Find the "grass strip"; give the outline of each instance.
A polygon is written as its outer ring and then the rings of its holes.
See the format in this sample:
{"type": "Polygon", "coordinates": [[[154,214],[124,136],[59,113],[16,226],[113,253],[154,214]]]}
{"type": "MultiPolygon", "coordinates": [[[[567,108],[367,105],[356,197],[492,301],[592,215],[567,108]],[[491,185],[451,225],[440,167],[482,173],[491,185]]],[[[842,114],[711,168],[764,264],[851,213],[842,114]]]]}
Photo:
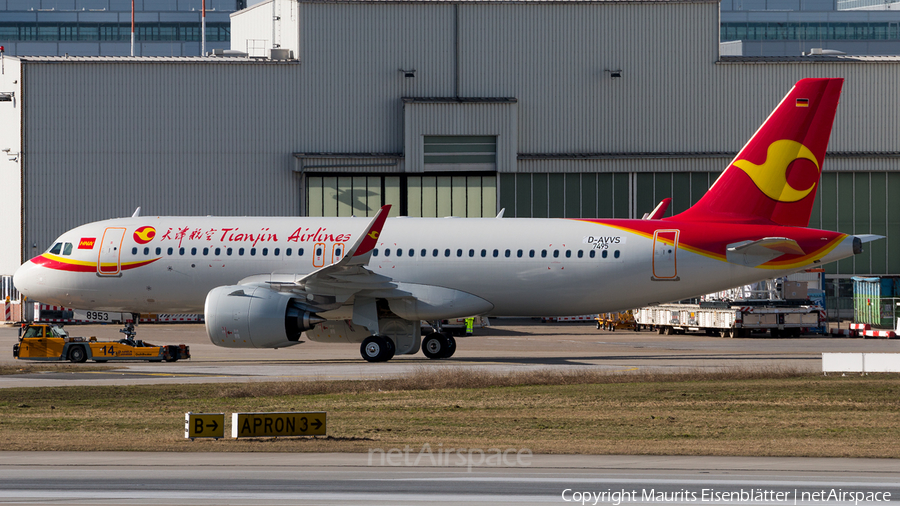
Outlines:
{"type": "Polygon", "coordinates": [[[413,453],[427,443],[431,448],[528,449],[535,453],[864,457],[900,457],[896,443],[900,396],[900,380],[895,374],[844,377],[801,374],[784,370],[721,372],[611,374],[587,370],[570,373],[543,371],[509,374],[445,368],[417,371],[403,378],[365,381],[315,381],[226,384],[21,388],[0,390],[0,450],[58,450],[358,452],[411,448],[413,453]],[[328,411],[329,437],[246,440],[186,440],[183,436],[184,412],[328,411]]]}

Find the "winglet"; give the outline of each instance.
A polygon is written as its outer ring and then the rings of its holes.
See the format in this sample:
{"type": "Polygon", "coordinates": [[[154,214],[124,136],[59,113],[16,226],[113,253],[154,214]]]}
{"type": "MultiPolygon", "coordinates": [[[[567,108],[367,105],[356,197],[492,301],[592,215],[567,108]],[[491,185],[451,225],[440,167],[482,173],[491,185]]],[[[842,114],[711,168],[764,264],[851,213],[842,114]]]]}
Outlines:
{"type": "Polygon", "coordinates": [[[391,205],[385,205],[380,209],[371,222],[365,233],[350,250],[353,257],[359,257],[370,253],[375,247],[386,219],[390,211],[391,205]]]}

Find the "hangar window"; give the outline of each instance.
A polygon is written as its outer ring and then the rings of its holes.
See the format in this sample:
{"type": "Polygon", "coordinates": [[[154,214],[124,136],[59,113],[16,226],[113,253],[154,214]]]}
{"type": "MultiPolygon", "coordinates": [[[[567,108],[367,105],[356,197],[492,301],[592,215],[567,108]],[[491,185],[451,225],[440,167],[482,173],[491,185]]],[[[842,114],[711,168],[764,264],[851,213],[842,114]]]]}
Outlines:
{"type": "Polygon", "coordinates": [[[137,247],[133,247],[132,249],[132,253],[133,255],[137,255],[138,251],[138,249],[137,247]]]}
{"type": "Polygon", "coordinates": [[[425,136],[423,140],[424,144],[424,162],[426,171],[458,171],[462,170],[477,171],[493,171],[496,167],[496,136],[425,136]]]}

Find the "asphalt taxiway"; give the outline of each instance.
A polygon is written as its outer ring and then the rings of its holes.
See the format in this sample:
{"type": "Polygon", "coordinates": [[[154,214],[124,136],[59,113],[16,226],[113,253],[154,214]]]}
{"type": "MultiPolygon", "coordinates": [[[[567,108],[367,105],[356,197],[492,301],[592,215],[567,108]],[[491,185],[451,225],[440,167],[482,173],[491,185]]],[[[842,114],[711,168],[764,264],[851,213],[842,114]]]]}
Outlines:
{"type": "Polygon", "coordinates": [[[900,495],[900,464],[897,460],[634,456],[536,455],[508,465],[468,465],[451,460],[449,466],[425,458],[409,464],[383,462],[380,454],[338,454],[75,452],[0,452],[0,504],[209,505],[336,505],[359,504],[383,505],[430,504],[454,505],[541,504],[591,504],[617,506],[623,504],[712,504],[843,505],[896,503],[900,495]]]}
{"type": "MultiPolygon", "coordinates": [[[[127,362],[111,363],[107,370],[58,373],[48,372],[0,376],[0,387],[123,384],[233,382],[284,380],[374,379],[398,376],[425,368],[464,368],[506,372],[538,369],[573,370],[581,368],[615,371],[661,370],[666,371],[729,369],[787,368],[813,372],[821,371],[821,352],[900,352],[900,340],[870,340],[811,336],[793,339],[772,339],[764,337],[729,339],[696,335],[663,336],[652,332],[614,331],[597,330],[593,323],[544,323],[530,319],[495,319],[490,328],[476,329],[473,336],[458,338],[457,353],[449,360],[429,360],[421,354],[397,356],[387,363],[367,363],[360,358],[358,344],[329,344],[310,342],[282,349],[231,349],[214,346],[207,338],[203,324],[144,325],[138,327],[138,338],[157,344],[187,344],[191,347],[192,359],[173,363],[127,362]]],[[[118,340],[121,336],[116,326],[106,325],[66,326],[70,335],[95,336],[101,340],[118,340]]],[[[0,326],[0,365],[24,364],[12,358],[12,348],[17,338],[16,328],[0,326]]]]}

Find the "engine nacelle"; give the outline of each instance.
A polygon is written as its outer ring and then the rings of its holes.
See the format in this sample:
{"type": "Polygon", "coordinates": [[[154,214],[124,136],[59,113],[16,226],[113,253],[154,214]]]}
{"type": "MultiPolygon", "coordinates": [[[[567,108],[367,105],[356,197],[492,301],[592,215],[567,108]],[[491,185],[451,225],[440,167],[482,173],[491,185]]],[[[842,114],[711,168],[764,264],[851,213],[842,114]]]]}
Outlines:
{"type": "Polygon", "coordinates": [[[207,333],[212,343],[218,346],[237,348],[269,348],[284,347],[298,344],[301,333],[312,328],[325,319],[299,307],[291,295],[263,287],[250,285],[234,285],[215,288],[208,293],[205,304],[205,322],[207,333]]]}

